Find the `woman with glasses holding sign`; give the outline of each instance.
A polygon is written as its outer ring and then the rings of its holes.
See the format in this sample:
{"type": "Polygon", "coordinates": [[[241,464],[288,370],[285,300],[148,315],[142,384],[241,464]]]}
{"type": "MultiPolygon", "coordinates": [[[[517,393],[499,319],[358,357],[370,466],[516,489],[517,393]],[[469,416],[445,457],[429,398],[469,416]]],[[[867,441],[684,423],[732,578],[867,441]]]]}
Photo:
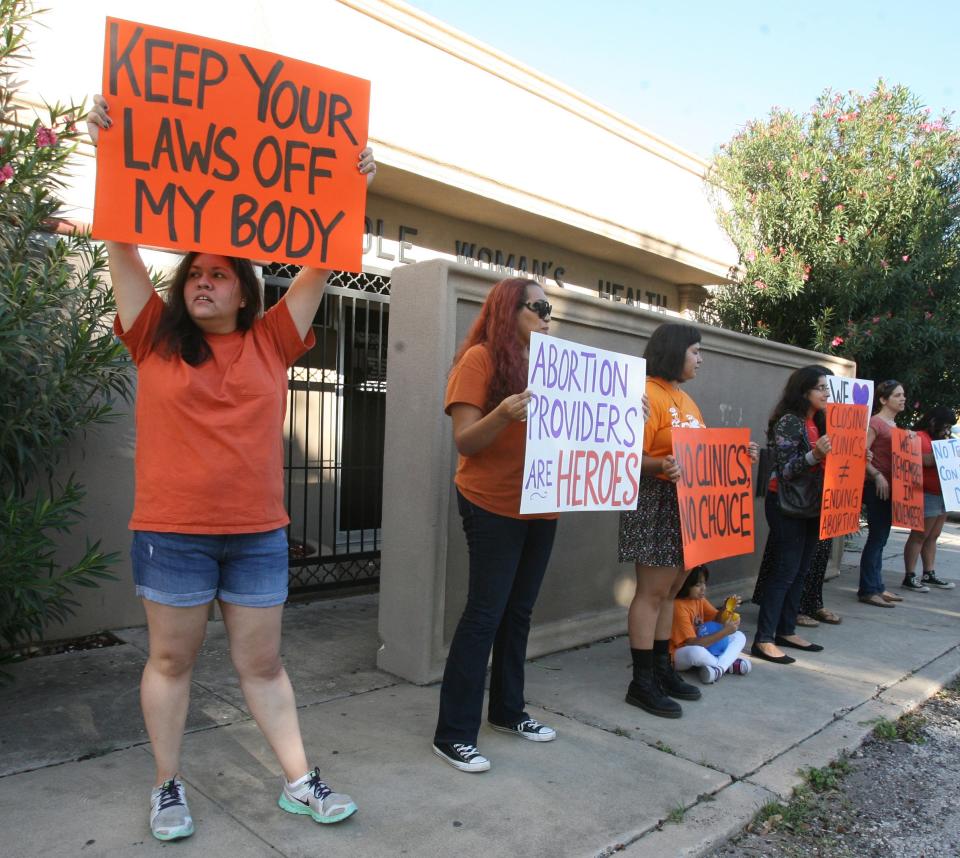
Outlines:
{"type": "Polygon", "coordinates": [[[510,277],[494,285],[454,359],[446,391],[445,410],[452,420],[453,437],[459,456],[455,480],[458,506],[469,552],[469,579],[467,601],[450,646],[442,683],[433,750],[443,761],[464,772],[481,772],[490,769],[490,761],[477,750],[487,666],[492,648],[488,717],[491,728],[539,743],[556,739],[556,731],[530,717],[524,709],[524,665],[531,615],[551,553],[559,514],[520,515],[526,435],[525,421],[530,394],[527,388],[530,335],[534,332],[548,334],[552,309],[540,284],[532,280],[510,277]]]}
{"type": "Polygon", "coordinates": [[[782,647],[812,652],[822,651],[823,647],[805,640],[796,634],[796,624],[805,574],[809,568],[819,541],[819,522],[823,477],[823,462],[831,450],[830,438],[825,432],[825,413],[831,392],[825,378],[832,372],[822,366],[812,365],[795,370],[788,379],[780,399],[771,416],[768,427],[768,445],[774,458],[765,501],[765,515],[769,526],[768,545],[775,563],[765,584],[751,653],[757,658],[780,664],[791,664],[796,660],[785,654],[782,647]]]}
{"type": "MultiPolygon", "coordinates": [[[[149,653],[141,683],[141,704],[156,766],[156,785],[151,794],[150,830],[157,839],[170,840],[191,836],[194,828],[179,775],[182,738],[188,709],[192,670],[206,630],[211,601],[218,599],[245,701],[283,769],[280,808],[325,823],[340,822],[358,809],[349,796],[334,793],[308,764],[302,742],[293,690],[280,658],[282,610],[286,599],[289,562],[282,476],[282,429],[286,405],[288,368],[315,343],[311,328],[330,272],[304,266],[281,301],[264,314],[261,285],[249,260],[201,252],[187,253],[167,285],[165,301],[156,292],[135,245],[106,242],[117,309],[115,331],[129,349],[138,372],[132,562],[137,593],[143,600],[149,636],[149,653]]],[[[93,145],[112,125],[105,100],[97,95],[87,121],[93,145]]],[[[370,148],[358,152],[358,170],[372,180],[376,168],[370,148]]]]}

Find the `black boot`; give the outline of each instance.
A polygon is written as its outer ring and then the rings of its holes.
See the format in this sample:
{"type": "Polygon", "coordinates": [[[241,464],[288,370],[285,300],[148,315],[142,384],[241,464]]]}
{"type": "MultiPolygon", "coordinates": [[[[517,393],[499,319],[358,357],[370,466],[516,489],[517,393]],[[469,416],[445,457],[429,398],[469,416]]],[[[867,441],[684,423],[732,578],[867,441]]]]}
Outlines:
{"type": "Polygon", "coordinates": [[[625,698],[627,703],[638,707],[656,716],[668,718],[679,718],[682,714],[682,710],[679,704],[664,693],[651,669],[634,670],[634,678],[630,684],[625,698]]]}
{"type": "Polygon", "coordinates": [[[697,687],[687,683],[673,667],[669,654],[654,653],[654,676],[664,693],[674,698],[685,700],[697,700],[701,698],[701,692],[697,687]]]}

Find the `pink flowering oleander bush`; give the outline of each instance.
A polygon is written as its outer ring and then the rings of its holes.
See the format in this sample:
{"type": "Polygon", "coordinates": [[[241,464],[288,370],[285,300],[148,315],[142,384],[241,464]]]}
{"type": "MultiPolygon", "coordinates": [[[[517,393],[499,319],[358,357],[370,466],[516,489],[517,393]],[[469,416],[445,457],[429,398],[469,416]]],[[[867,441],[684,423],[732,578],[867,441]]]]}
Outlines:
{"type": "Polygon", "coordinates": [[[10,660],[20,645],[43,636],[51,622],[63,622],[76,605],[70,594],[77,587],[91,587],[107,576],[115,555],[102,552],[96,540],[72,558],[59,556],[57,535],[75,527],[82,516],[83,488],[71,477],[62,477],[56,466],[70,445],[82,439],[83,430],[112,418],[114,399],[130,395],[129,362],[109,327],[115,310],[111,291],[103,285],[106,263],[104,250],[84,234],[58,235],[54,230],[61,208],[57,193],[64,187],[78,134],[74,121],[83,114],[82,106],[50,106],[42,119],[28,119],[16,105],[16,76],[27,53],[26,35],[33,8],[27,0],[0,0],[0,661],[10,660]]]}
{"type": "Polygon", "coordinates": [[[948,115],[933,119],[907,88],[879,82],[871,94],[825,92],[807,114],[798,115],[775,108],[767,119],[751,122],[716,154],[708,173],[708,190],[720,222],[739,252],[739,266],[730,273],[733,284],[717,289],[702,311],[702,319],[742,332],[855,359],[860,377],[903,380],[911,400],[926,408],[936,404],[960,405],[960,377],[956,369],[960,345],[960,264],[958,224],[960,197],[960,138],[948,115]]]}

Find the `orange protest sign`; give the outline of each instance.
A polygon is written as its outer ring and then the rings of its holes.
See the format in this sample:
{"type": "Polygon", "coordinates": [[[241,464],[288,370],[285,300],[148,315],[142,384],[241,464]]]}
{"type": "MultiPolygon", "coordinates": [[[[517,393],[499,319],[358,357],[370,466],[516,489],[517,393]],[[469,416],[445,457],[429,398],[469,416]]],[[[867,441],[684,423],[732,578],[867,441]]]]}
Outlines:
{"type": "Polygon", "coordinates": [[[367,140],[370,82],[273,53],[114,18],[107,18],[102,88],[114,125],[99,136],[93,230],[96,238],[360,272],[366,181],[357,169],[359,154],[367,140]]]}
{"type": "Polygon", "coordinates": [[[921,532],[924,528],[924,514],[921,449],[920,440],[914,433],[893,427],[891,441],[891,484],[892,524],[921,532]]]}
{"type": "Polygon", "coordinates": [[[859,528],[866,460],[866,433],[868,421],[868,410],[866,405],[841,404],[827,403],[826,418],[826,433],[830,438],[831,448],[825,464],[819,536],[821,540],[856,532],[859,528]]]}
{"type": "Polygon", "coordinates": [[[749,455],[749,429],[698,429],[676,428],[672,430],[673,453],[681,468],[681,477],[677,484],[685,568],[689,569],[712,560],[753,552],[754,548],[754,518],[752,464],[749,455]]]}

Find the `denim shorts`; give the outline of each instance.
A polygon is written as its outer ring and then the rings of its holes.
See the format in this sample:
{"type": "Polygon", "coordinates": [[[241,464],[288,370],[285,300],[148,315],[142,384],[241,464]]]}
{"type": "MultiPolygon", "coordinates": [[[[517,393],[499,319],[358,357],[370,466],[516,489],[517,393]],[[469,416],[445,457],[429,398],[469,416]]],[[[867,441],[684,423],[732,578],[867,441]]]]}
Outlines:
{"type": "Polygon", "coordinates": [[[134,531],[131,554],[137,596],[165,605],[187,607],[207,604],[215,598],[228,603],[252,607],[268,607],[284,603],[287,597],[289,557],[285,527],[261,533],[210,535],[134,531]]]}
{"type": "Polygon", "coordinates": [[[924,493],[924,518],[931,518],[938,517],[946,512],[945,504],[941,493],[934,494],[930,493],[924,493]]]}

